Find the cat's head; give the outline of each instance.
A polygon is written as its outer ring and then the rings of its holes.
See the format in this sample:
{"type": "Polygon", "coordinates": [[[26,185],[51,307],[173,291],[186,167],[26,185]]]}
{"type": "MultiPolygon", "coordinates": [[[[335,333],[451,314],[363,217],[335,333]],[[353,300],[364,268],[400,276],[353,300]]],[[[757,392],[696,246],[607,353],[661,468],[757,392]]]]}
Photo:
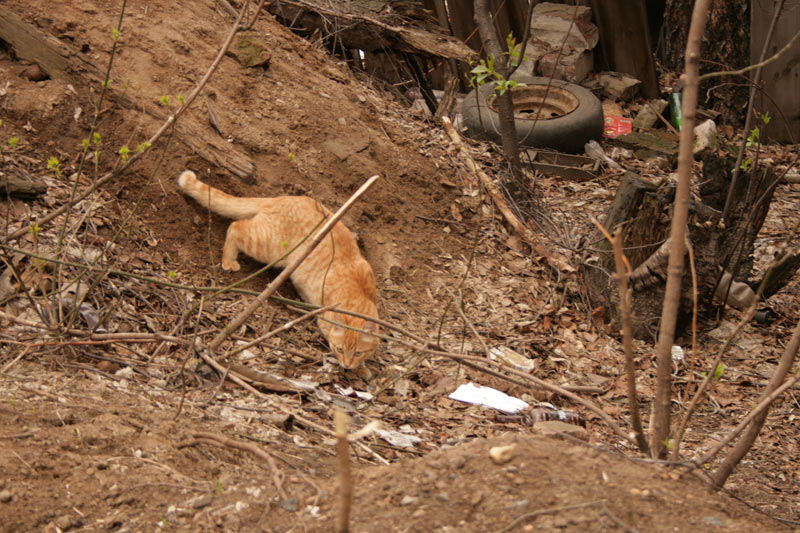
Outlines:
{"type": "MultiPolygon", "coordinates": [[[[328,338],[331,349],[342,366],[347,369],[357,368],[365,360],[372,355],[379,344],[379,338],[374,335],[342,327],[334,324],[330,330],[328,338]]],[[[379,327],[373,322],[348,315],[337,314],[335,320],[349,326],[373,333],[377,333],[379,327]]]]}

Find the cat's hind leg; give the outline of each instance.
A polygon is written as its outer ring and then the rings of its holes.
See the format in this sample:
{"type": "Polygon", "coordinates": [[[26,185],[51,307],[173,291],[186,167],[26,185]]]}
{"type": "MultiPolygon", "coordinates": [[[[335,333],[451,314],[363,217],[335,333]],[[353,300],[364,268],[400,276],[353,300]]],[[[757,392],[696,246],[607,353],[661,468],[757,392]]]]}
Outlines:
{"type": "Polygon", "coordinates": [[[248,220],[240,220],[232,223],[228,228],[222,254],[222,268],[227,271],[238,271],[240,268],[237,258],[240,250],[244,250],[244,240],[248,227],[248,220]]]}

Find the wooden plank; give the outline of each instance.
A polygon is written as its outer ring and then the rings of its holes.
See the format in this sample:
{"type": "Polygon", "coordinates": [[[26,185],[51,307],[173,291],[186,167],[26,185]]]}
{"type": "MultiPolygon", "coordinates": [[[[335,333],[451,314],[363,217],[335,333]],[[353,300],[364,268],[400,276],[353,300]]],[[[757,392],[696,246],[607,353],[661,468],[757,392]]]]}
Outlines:
{"type": "Polygon", "coordinates": [[[318,29],[324,36],[335,32],[337,41],[345,47],[374,52],[388,48],[419,55],[423,54],[462,61],[468,61],[475,53],[459,40],[443,33],[430,31],[416,26],[396,24],[382,20],[381,15],[353,3],[351,11],[335,10],[325,3],[308,0],[283,0],[269,5],[266,9],[285,24],[292,24],[293,28],[301,27],[310,34],[314,29],[318,29]]]}
{"type": "Polygon", "coordinates": [[[592,10],[600,32],[600,40],[607,69],[629,74],[642,81],[642,95],[646,98],[657,98],[660,92],[658,85],[650,40],[644,0],[591,0],[592,10]]]}
{"type": "Polygon", "coordinates": [[[16,56],[27,61],[38,64],[52,79],[64,79],[69,77],[67,73],[70,65],[65,51],[58,40],[37,30],[7,8],[0,6],[0,39],[7,42],[15,50],[16,56]]]}
{"type": "MultiPolygon", "coordinates": [[[[5,174],[0,174],[0,198],[5,200],[8,195],[23,198],[33,198],[42,194],[48,189],[44,183],[35,182],[31,179],[24,179],[7,173],[5,174]]],[[[8,170],[10,167],[7,162],[3,162],[8,170]]]]}
{"type": "MultiPolygon", "coordinates": [[[[765,66],[761,74],[761,79],[756,81],[764,90],[756,92],[755,111],[761,113],[768,111],[772,119],[764,129],[769,142],[800,143],[800,64],[798,46],[775,61],[765,66]]],[[[751,63],[757,63],[761,54],[766,36],[777,2],[773,0],[764,0],[751,3],[751,26],[750,57],[751,63]]],[[[800,27],[800,0],[786,0],[767,53],[768,58],[788,43],[800,27]]]]}

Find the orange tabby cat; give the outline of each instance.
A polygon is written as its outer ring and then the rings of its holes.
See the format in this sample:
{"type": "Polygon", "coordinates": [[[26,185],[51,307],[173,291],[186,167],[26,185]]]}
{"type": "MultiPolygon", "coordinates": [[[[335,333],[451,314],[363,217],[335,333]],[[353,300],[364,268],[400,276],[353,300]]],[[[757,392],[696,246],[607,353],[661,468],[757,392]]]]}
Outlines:
{"type": "MultiPolygon", "coordinates": [[[[235,197],[201,182],[192,171],[186,170],[178,178],[179,187],[203,206],[225,217],[236,219],[228,228],[222,255],[222,267],[226,270],[238,271],[237,254],[241,251],[257,260],[268,264],[277,260],[315,229],[322,218],[331,213],[312,198],[300,196],[285,196],[270,198],[249,198],[235,197]]],[[[363,257],[351,232],[340,221],[318,246],[299,266],[290,277],[298,293],[306,302],[317,305],[335,304],[338,308],[377,318],[377,297],[375,277],[369,264],[363,257]]],[[[352,316],[331,311],[322,314],[317,323],[342,366],[349,369],[357,367],[376,350],[379,341],[376,336],[335,325],[322,318],[326,318],[369,332],[377,332],[377,324],[352,316]]],[[[305,249],[305,242],[277,265],[285,266],[305,249]]]]}

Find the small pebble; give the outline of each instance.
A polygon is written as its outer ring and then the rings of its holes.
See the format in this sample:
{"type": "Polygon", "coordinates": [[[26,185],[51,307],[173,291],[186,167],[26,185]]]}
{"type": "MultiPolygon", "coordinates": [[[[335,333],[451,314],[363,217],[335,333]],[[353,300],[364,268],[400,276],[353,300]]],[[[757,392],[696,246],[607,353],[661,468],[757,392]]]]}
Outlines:
{"type": "Polygon", "coordinates": [[[497,464],[505,464],[513,459],[516,446],[513,443],[512,445],[492,447],[489,452],[490,458],[497,464]]]}
{"type": "Polygon", "coordinates": [[[190,500],[189,500],[188,504],[195,509],[200,509],[207,506],[212,502],[213,498],[213,494],[204,494],[190,500]]]}
{"type": "Polygon", "coordinates": [[[410,505],[417,502],[417,498],[407,495],[405,495],[402,499],[400,503],[401,506],[405,506],[410,505]]]}
{"type": "Polygon", "coordinates": [[[703,520],[706,524],[717,527],[725,527],[725,521],[721,518],[712,516],[708,516],[703,518],[703,520]]]}
{"type": "Polygon", "coordinates": [[[7,490],[4,490],[0,491],[0,503],[7,503],[11,501],[13,496],[10,490],[5,489],[7,490]]]}
{"type": "Polygon", "coordinates": [[[283,509],[289,512],[296,512],[299,507],[299,500],[296,498],[289,498],[289,499],[282,501],[280,505],[283,509]]]}

